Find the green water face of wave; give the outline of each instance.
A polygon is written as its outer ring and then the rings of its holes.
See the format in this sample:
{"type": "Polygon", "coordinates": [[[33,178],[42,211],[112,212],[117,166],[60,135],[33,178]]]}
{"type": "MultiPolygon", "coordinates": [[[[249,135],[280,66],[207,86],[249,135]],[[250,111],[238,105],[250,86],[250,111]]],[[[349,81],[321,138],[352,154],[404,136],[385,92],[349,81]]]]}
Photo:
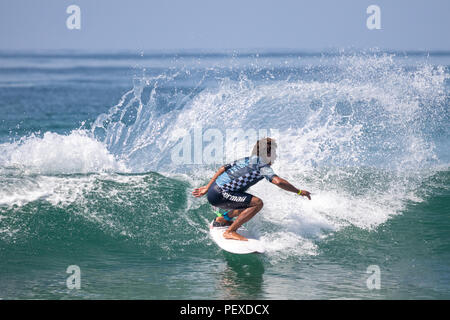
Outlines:
{"type": "MultiPolygon", "coordinates": [[[[3,282],[1,297],[48,298],[140,298],[185,298],[190,297],[207,298],[222,298],[226,293],[231,297],[288,298],[294,282],[302,282],[309,289],[296,292],[296,298],[335,298],[338,291],[345,297],[387,298],[418,297],[448,297],[449,287],[447,279],[449,274],[450,250],[448,213],[450,208],[450,171],[440,171],[425,180],[415,192],[425,192],[420,202],[407,200],[399,215],[395,215],[375,226],[361,224],[364,216],[357,220],[350,216],[331,217],[332,212],[323,212],[322,216],[329,219],[320,232],[316,230],[318,222],[292,213],[286,216],[286,225],[276,219],[271,209],[276,198],[264,197],[266,207],[248,226],[259,232],[269,249],[267,255],[257,258],[225,256],[212,243],[207,234],[207,223],[214,216],[205,199],[194,199],[190,196],[191,184],[181,177],[170,178],[154,173],[134,175],[108,174],[40,176],[28,177],[42,188],[51,185],[53,189],[38,198],[2,207],[0,213],[0,278],[3,282]],[[65,270],[70,264],[79,264],[84,272],[89,286],[77,296],[64,288],[65,270]],[[366,266],[378,264],[382,270],[384,289],[371,295],[362,285],[366,266]],[[264,290],[263,277],[273,282],[277,274],[294,280],[279,284],[272,290],[264,290]],[[231,283],[228,293],[211,288],[211,283],[225,276],[231,283]],[[337,290],[339,282],[337,278],[353,286],[352,292],[337,290]],[[211,290],[210,295],[205,297],[204,290],[211,290]],[[329,290],[322,288],[326,284],[330,286],[329,290]]],[[[261,192],[274,186],[267,184],[253,192],[261,192]]],[[[371,211],[366,218],[370,220],[371,211]]]]}
{"type": "Polygon", "coordinates": [[[14,204],[1,208],[2,250],[7,256],[14,255],[15,250],[19,248],[34,250],[41,252],[63,252],[75,250],[79,251],[97,245],[107,248],[128,245],[157,252],[162,256],[166,249],[169,252],[174,250],[174,240],[178,237],[180,244],[193,238],[186,225],[185,219],[187,183],[168,178],[155,173],[136,175],[121,175],[111,174],[39,176],[34,177],[34,184],[26,186],[21,192],[23,197],[14,204]],[[33,198],[39,190],[43,193],[33,198]],[[27,202],[26,193],[31,201],[27,202]],[[178,236],[173,238],[174,233],[178,236]]]}

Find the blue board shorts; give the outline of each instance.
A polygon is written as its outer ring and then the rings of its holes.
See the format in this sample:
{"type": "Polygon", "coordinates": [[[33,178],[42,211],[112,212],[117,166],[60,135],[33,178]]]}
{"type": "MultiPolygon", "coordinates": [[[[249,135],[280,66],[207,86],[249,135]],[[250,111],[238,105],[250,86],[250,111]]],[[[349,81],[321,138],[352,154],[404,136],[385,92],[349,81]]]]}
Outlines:
{"type": "Polygon", "coordinates": [[[227,191],[223,191],[215,182],[209,189],[207,194],[207,198],[210,204],[216,207],[227,210],[232,209],[244,209],[249,207],[252,195],[244,192],[240,192],[232,191],[234,192],[227,191]]]}

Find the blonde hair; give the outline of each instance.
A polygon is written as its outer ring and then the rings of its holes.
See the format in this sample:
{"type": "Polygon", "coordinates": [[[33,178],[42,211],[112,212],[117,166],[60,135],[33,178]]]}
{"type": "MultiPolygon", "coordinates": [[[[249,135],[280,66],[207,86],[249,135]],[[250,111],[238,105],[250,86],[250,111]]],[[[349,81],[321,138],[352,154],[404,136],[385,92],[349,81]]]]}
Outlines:
{"type": "Polygon", "coordinates": [[[274,139],[267,137],[268,138],[263,138],[257,141],[253,148],[251,155],[255,155],[261,157],[267,164],[271,163],[274,159],[276,155],[276,151],[277,145],[274,139]]]}

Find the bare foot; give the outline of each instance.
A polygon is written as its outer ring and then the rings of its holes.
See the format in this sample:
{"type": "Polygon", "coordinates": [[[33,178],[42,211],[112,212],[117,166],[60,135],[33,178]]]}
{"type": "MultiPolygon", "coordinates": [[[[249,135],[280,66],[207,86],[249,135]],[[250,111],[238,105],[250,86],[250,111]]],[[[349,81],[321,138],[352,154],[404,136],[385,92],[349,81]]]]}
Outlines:
{"type": "Polygon", "coordinates": [[[248,239],[246,238],[234,231],[226,231],[223,233],[223,237],[226,239],[231,239],[243,241],[248,241],[248,239]]]}

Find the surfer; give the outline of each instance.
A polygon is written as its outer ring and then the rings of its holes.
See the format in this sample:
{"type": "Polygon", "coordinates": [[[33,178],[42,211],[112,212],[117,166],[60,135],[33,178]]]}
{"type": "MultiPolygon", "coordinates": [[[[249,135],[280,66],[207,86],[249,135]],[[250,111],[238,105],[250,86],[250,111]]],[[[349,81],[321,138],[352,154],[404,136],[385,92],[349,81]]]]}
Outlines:
{"type": "Polygon", "coordinates": [[[214,222],[214,226],[223,225],[229,225],[228,229],[222,234],[225,238],[245,241],[248,239],[237,233],[238,228],[255,216],[263,208],[263,201],[257,197],[245,192],[251,186],[265,178],[270,182],[287,191],[293,192],[299,195],[304,196],[311,200],[310,192],[296,188],[286,180],[276,175],[271,167],[276,158],[276,143],[274,139],[270,138],[264,138],[257,141],[253,149],[250,157],[246,157],[225,165],[218,170],[207,185],[196,189],[191,193],[196,197],[200,197],[207,194],[208,202],[215,207],[227,210],[226,212],[218,215],[214,222]]]}

